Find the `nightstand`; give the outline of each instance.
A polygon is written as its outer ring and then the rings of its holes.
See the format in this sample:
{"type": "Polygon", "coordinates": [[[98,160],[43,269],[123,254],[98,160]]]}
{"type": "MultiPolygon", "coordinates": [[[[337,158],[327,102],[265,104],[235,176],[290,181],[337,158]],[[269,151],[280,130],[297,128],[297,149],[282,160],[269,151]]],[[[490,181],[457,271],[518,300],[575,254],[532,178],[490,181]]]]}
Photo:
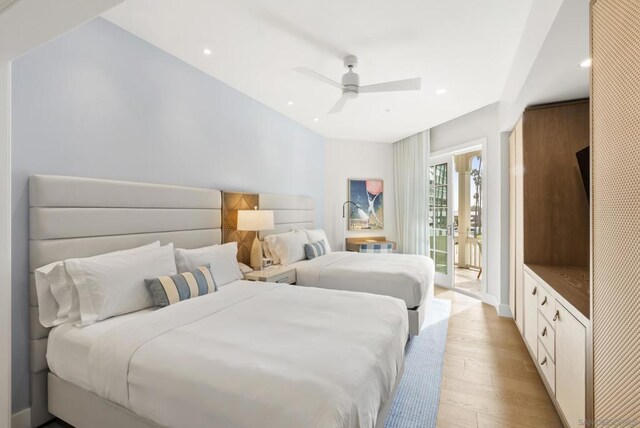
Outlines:
{"type": "Polygon", "coordinates": [[[245,275],[245,279],[250,281],[269,282],[280,283],[295,284],[296,280],[296,269],[294,268],[277,266],[273,266],[262,270],[251,272],[245,275]]]}

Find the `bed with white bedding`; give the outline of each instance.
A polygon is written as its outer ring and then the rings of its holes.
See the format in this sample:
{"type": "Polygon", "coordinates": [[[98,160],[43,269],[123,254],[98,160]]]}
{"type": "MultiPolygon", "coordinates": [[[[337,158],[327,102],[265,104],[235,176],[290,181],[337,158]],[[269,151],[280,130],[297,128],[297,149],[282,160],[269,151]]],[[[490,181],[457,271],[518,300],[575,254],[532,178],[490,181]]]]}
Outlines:
{"type": "Polygon", "coordinates": [[[304,286],[355,291],[392,296],[403,300],[408,309],[410,335],[419,335],[430,300],[433,296],[435,266],[433,260],[427,256],[396,254],[370,254],[350,252],[332,252],[326,233],[321,229],[314,229],[315,212],[313,200],[307,197],[272,194],[259,194],[259,208],[263,210],[274,210],[274,230],[259,232],[259,237],[264,240],[263,249],[267,258],[296,269],[296,284],[304,286]],[[323,249],[317,248],[312,252],[313,258],[306,254],[306,248],[302,247],[305,243],[309,245],[322,243],[323,249]],[[324,254],[315,256],[319,251],[324,254]]]}
{"type": "Polygon", "coordinates": [[[221,246],[221,194],[215,190],[70,177],[36,176],[30,179],[30,317],[31,425],[37,427],[57,416],[78,428],[129,428],[211,426],[313,426],[382,427],[401,376],[408,327],[406,304],[394,298],[357,293],[237,281],[229,283],[220,280],[240,274],[235,257],[221,246]],[[178,271],[186,279],[198,272],[182,272],[178,258],[187,257],[197,270],[210,269],[210,275],[185,283],[192,294],[166,294],[170,305],[161,309],[149,308],[163,300],[146,293],[178,271]],[[175,246],[175,260],[165,256],[175,246]]]}
{"type": "Polygon", "coordinates": [[[403,300],[409,309],[420,306],[433,287],[434,265],[431,259],[423,256],[396,254],[370,254],[350,252],[333,252],[310,260],[304,260],[291,264],[296,270],[297,285],[362,292],[391,296],[403,300]]]}
{"type": "Polygon", "coordinates": [[[83,328],[66,324],[51,330],[47,359],[54,374],[161,426],[172,427],[371,427],[375,425],[381,406],[391,397],[393,388],[401,372],[408,327],[406,309],[401,301],[388,297],[241,281],[226,286],[222,291],[157,310],[146,310],[114,318],[83,328]]]}

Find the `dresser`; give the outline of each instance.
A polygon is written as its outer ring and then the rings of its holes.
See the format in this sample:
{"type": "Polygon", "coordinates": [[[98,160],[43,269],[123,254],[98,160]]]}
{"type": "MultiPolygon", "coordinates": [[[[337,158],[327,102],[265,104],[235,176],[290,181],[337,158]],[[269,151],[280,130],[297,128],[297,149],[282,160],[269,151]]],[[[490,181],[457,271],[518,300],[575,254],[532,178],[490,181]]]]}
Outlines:
{"type": "Polygon", "coordinates": [[[586,417],[587,338],[588,318],[588,269],[576,267],[564,268],[534,265],[524,265],[524,309],[523,326],[525,342],[549,393],[566,425],[573,427],[585,426],[582,422],[586,417]],[[582,295],[575,304],[570,302],[555,289],[562,286],[571,287],[573,294],[582,295]],[[555,288],[550,286],[549,282],[553,283],[555,288]]]}

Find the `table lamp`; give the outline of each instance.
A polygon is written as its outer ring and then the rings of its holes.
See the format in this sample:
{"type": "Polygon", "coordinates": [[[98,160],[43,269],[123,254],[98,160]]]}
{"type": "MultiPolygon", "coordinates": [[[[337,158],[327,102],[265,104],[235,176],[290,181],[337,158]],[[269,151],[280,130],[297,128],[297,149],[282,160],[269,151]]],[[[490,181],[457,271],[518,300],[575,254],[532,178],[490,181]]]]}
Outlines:
{"type": "Polygon", "coordinates": [[[274,229],[274,216],[272,210],[258,210],[257,207],[253,210],[238,210],[237,230],[244,231],[255,231],[256,235],[251,250],[250,265],[255,270],[260,270],[262,267],[262,247],[258,238],[258,232],[261,231],[274,229]]]}

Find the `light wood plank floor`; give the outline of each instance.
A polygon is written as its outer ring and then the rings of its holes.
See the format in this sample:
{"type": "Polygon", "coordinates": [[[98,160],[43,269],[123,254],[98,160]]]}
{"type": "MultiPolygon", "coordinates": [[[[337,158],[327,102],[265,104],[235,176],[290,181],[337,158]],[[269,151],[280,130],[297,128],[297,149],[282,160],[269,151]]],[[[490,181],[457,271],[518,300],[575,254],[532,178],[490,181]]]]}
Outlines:
{"type": "Polygon", "coordinates": [[[465,290],[471,292],[480,296],[482,287],[482,280],[477,278],[478,274],[478,270],[464,268],[460,268],[456,267],[454,271],[454,287],[465,290]]]}
{"type": "Polygon", "coordinates": [[[514,427],[563,427],[513,320],[499,317],[494,308],[475,299],[452,291],[436,287],[436,298],[452,300],[452,311],[449,323],[441,390],[439,412],[437,422],[437,427],[514,427]]]}

